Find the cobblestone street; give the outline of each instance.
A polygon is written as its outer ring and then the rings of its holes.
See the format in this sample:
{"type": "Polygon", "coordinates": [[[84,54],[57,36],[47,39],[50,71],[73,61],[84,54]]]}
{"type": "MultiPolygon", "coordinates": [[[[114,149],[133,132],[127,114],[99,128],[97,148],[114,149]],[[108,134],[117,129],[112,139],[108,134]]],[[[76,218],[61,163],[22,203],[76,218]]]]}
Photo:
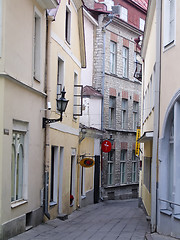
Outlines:
{"type": "Polygon", "coordinates": [[[107,201],[99,203],[94,205],[90,205],[84,208],[79,209],[71,214],[66,221],[62,221],[58,219],[51,220],[44,224],[42,224],[37,227],[30,230],[11,239],[12,240],[42,240],[40,239],[49,240],[47,239],[56,240],[76,240],[74,239],[83,240],[116,240],[144,240],[146,232],[149,231],[148,226],[148,222],[146,221],[146,217],[142,209],[138,207],[138,200],[115,200],[113,201],[107,201]]]}

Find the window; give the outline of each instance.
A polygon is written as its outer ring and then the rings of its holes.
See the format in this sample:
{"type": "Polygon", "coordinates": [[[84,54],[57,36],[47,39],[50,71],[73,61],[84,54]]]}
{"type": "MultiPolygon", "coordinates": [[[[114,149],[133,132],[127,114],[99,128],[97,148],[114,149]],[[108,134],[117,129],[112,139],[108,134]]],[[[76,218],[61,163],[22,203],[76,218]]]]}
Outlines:
{"type": "Polygon", "coordinates": [[[151,192],[151,157],[144,157],[144,184],[149,192],[151,192]]]}
{"type": "Polygon", "coordinates": [[[107,173],[108,180],[107,178],[108,185],[112,185],[114,182],[113,176],[114,174],[114,166],[115,152],[116,151],[112,150],[108,153],[108,175],[107,173]]]}
{"type": "Polygon", "coordinates": [[[26,155],[27,149],[27,134],[28,126],[27,124],[20,121],[13,120],[12,144],[11,157],[11,202],[28,199],[27,198],[27,173],[26,175],[27,167],[27,153],[26,155]]]}
{"type": "Polygon", "coordinates": [[[41,15],[36,11],[35,10],[34,25],[34,70],[33,68],[34,72],[33,74],[35,79],[39,81],[41,80],[41,62],[41,15]]]}
{"type": "Polygon", "coordinates": [[[165,47],[171,43],[174,42],[175,38],[175,0],[165,0],[164,3],[164,45],[165,47]]]}
{"type": "Polygon", "coordinates": [[[77,111],[78,105],[78,100],[77,96],[78,94],[78,90],[76,86],[77,86],[78,82],[78,76],[75,72],[74,75],[74,98],[73,113],[74,118],[76,116],[74,115],[77,111]]]}
{"type": "Polygon", "coordinates": [[[69,9],[67,7],[66,9],[66,15],[65,30],[65,39],[70,45],[70,39],[71,25],[71,13],[69,9]]]}
{"type": "Polygon", "coordinates": [[[122,149],[121,152],[120,167],[120,183],[123,184],[126,182],[126,166],[127,154],[127,150],[122,149]]]}
{"type": "Polygon", "coordinates": [[[126,99],[122,99],[122,129],[126,129],[127,127],[127,120],[128,122],[127,116],[128,112],[127,114],[128,102],[128,100],[126,99]]]}
{"type": "Polygon", "coordinates": [[[23,177],[24,159],[24,133],[17,132],[13,132],[12,152],[11,167],[11,201],[22,200],[23,198],[23,177]]]}
{"type": "Polygon", "coordinates": [[[82,85],[78,85],[78,77],[77,73],[74,72],[74,92],[73,107],[73,116],[75,120],[77,116],[82,116],[82,109],[83,97],[82,99],[83,93],[83,87],[82,85]]]}
{"type": "Polygon", "coordinates": [[[132,153],[132,183],[138,182],[137,181],[137,163],[135,154],[135,150],[133,150],[132,153]]]}
{"type": "Polygon", "coordinates": [[[120,8],[120,18],[125,21],[127,22],[128,20],[128,10],[122,6],[120,8]]]}
{"type": "Polygon", "coordinates": [[[49,204],[56,204],[57,202],[57,192],[58,188],[57,190],[58,176],[58,147],[54,146],[52,146],[51,149],[51,167],[50,184],[50,201],[51,203],[49,204]]]}
{"type": "Polygon", "coordinates": [[[139,103],[135,101],[133,101],[133,130],[136,131],[138,123],[138,117],[139,103]]]}
{"type": "Polygon", "coordinates": [[[62,60],[58,57],[58,61],[57,72],[57,98],[59,98],[62,90],[64,86],[64,61],[62,60]]]}
{"type": "Polygon", "coordinates": [[[128,78],[128,56],[129,52],[128,48],[127,48],[123,46],[123,76],[124,78],[128,78]]]}
{"type": "Polygon", "coordinates": [[[115,42],[111,41],[110,42],[110,72],[114,74],[116,74],[116,60],[117,56],[116,58],[117,54],[117,44],[115,42]]]}
{"type": "Polygon", "coordinates": [[[116,98],[111,96],[109,98],[109,127],[111,128],[115,128],[116,118],[116,98]]]}
{"type": "Polygon", "coordinates": [[[142,31],[144,31],[145,21],[144,19],[140,18],[139,21],[139,29],[142,31]]]}

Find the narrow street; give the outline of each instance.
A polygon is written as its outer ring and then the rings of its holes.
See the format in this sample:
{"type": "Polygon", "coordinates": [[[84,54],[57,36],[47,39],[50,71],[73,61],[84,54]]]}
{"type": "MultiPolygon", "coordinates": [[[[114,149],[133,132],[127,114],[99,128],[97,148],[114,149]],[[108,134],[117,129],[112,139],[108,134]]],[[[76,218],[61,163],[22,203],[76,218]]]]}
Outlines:
{"type": "Polygon", "coordinates": [[[132,200],[118,200],[101,202],[97,204],[87,206],[76,211],[71,214],[68,218],[69,219],[64,221],[57,219],[51,220],[44,224],[42,224],[37,227],[30,230],[11,239],[12,240],[42,240],[40,239],[49,240],[47,239],[56,240],[103,240],[145,240],[145,234],[149,229],[145,214],[141,208],[138,208],[138,199],[132,200]]]}

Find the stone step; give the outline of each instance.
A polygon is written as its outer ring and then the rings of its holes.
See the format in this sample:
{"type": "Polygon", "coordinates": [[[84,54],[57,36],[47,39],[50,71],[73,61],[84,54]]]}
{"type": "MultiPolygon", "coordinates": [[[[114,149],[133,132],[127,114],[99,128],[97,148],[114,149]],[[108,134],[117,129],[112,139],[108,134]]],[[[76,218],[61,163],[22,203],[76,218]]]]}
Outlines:
{"type": "Polygon", "coordinates": [[[68,215],[66,214],[60,214],[56,217],[59,219],[63,221],[67,220],[68,219],[68,215]]]}

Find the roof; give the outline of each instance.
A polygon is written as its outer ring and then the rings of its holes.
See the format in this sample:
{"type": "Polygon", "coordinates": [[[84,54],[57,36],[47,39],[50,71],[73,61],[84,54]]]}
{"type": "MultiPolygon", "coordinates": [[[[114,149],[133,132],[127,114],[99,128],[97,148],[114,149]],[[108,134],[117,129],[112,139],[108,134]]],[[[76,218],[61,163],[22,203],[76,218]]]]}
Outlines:
{"type": "Polygon", "coordinates": [[[91,96],[98,97],[102,97],[102,94],[91,86],[87,86],[83,87],[83,96],[91,96]]]}
{"type": "Polygon", "coordinates": [[[147,10],[148,4],[148,0],[130,0],[135,3],[144,9],[147,10]]]}

